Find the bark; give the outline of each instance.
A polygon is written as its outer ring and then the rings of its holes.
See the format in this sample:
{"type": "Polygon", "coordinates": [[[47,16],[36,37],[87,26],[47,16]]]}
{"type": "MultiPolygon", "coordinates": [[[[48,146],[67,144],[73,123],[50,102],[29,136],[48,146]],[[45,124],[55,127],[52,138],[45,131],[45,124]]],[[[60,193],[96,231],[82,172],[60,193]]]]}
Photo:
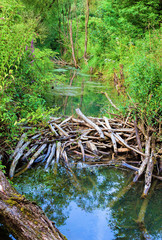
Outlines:
{"type": "Polygon", "coordinates": [[[89,0],[86,0],[86,11],[85,26],[85,47],[84,56],[84,60],[87,61],[87,50],[88,36],[88,28],[89,14],[89,0]]]}
{"type": "Polygon", "coordinates": [[[5,225],[7,229],[16,239],[21,240],[59,240],[66,239],[59,231],[55,226],[53,222],[49,220],[40,207],[39,207],[33,202],[28,201],[25,197],[19,194],[9,183],[2,171],[0,171],[0,214],[1,222],[5,225]]]}

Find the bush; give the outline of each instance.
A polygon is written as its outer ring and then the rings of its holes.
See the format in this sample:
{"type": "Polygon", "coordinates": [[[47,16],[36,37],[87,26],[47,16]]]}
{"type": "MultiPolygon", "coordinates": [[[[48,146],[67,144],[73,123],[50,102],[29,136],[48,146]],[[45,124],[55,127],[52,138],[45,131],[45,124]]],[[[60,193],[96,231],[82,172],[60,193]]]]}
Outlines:
{"type": "Polygon", "coordinates": [[[127,81],[128,83],[128,88],[129,94],[133,100],[136,106],[137,111],[145,122],[148,125],[156,123],[156,118],[158,119],[161,114],[162,104],[162,97],[161,93],[162,91],[161,74],[160,68],[157,63],[153,63],[152,61],[145,57],[138,57],[137,59],[136,57],[134,64],[130,67],[129,72],[129,77],[127,81]]]}

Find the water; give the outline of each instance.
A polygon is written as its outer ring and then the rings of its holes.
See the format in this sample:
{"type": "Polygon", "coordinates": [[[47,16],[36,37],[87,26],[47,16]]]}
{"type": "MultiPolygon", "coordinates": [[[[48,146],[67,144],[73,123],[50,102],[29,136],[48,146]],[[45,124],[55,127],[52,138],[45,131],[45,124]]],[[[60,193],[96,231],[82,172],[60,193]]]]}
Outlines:
{"type": "MultiPolygon", "coordinates": [[[[17,189],[21,194],[25,194],[27,198],[35,201],[39,204],[48,216],[50,220],[54,221],[59,230],[70,240],[102,240],[125,239],[143,239],[138,225],[135,221],[138,217],[141,205],[143,201],[140,197],[142,193],[143,187],[143,183],[138,183],[118,201],[111,208],[110,206],[117,195],[131,180],[132,176],[132,172],[109,168],[97,168],[81,169],[73,168],[73,175],[60,166],[56,176],[52,170],[46,171],[41,167],[37,169],[31,169],[27,172],[14,180],[17,189]]],[[[147,209],[145,221],[147,230],[151,236],[151,239],[160,240],[160,235],[162,219],[159,214],[160,208],[160,203],[162,195],[158,188],[154,193],[150,201],[147,209]]]]}
{"type": "Polygon", "coordinates": [[[51,84],[46,94],[46,100],[49,107],[56,107],[56,106],[60,107],[59,114],[67,115],[71,115],[75,113],[75,109],[79,107],[84,114],[91,116],[98,116],[106,112],[106,111],[113,112],[112,106],[111,105],[106,98],[104,94],[100,93],[105,91],[109,93],[109,97],[113,99],[114,103],[118,102],[118,97],[115,90],[113,86],[109,85],[104,81],[95,76],[93,76],[81,73],[79,70],[74,70],[73,68],[61,69],[54,69],[55,80],[51,82],[51,84]],[[61,82],[56,78],[62,79],[61,82]]]}

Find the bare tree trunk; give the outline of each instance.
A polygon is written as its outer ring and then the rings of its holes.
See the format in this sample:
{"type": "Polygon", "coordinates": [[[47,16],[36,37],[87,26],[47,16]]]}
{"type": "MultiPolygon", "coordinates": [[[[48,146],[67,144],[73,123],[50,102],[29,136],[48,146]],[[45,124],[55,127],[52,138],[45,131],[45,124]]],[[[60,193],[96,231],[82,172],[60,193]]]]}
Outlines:
{"type": "Polygon", "coordinates": [[[49,220],[40,207],[39,207],[33,202],[28,201],[25,197],[19,194],[10,184],[1,170],[0,171],[0,217],[2,222],[8,230],[16,239],[21,240],[49,240],[65,240],[65,238],[58,230],[55,226],[53,222],[49,220]]]}
{"type": "Polygon", "coordinates": [[[86,0],[86,11],[85,26],[85,48],[84,55],[84,59],[87,63],[87,50],[88,36],[88,28],[89,14],[89,0],[86,0]]]}
{"type": "MultiPolygon", "coordinates": [[[[69,96],[66,96],[64,104],[64,114],[66,114],[66,109],[69,96]]],[[[71,87],[74,79],[76,75],[76,72],[74,72],[72,78],[71,77],[69,86],[71,87]]]]}
{"type": "Polygon", "coordinates": [[[72,20],[70,23],[70,29],[69,27],[70,35],[70,39],[72,51],[72,55],[75,67],[76,68],[78,68],[75,56],[74,47],[73,41],[72,30],[72,20]]]}

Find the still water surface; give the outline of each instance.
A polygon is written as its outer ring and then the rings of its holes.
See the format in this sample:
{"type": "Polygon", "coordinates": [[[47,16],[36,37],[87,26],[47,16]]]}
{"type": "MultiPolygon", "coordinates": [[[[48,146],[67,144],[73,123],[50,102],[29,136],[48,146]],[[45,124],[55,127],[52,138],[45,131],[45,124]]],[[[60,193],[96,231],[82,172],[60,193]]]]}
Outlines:
{"type": "MultiPolygon", "coordinates": [[[[62,69],[60,68],[54,70],[55,80],[51,84],[50,88],[47,91],[46,95],[46,99],[48,106],[52,107],[56,107],[56,106],[60,107],[59,114],[67,115],[71,115],[75,113],[75,109],[79,107],[85,115],[92,116],[98,116],[103,114],[107,111],[113,112],[114,110],[111,105],[107,100],[104,94],[100,93],[106,91],[111,99],[113,99],[114,103],[117,103],[119,99],[115,90],[112,84],[107,84],[108,81],[102,79],[97,76],[93,76],[81,73],[80,71],[72,68],[66,68],[62,69]],[[61,76],[62,81],[57,81],[57,78],[61,76]]],[[[120,103],[121,105],[121,98],[120,103]]]]}
{"type": "MultiPolygon", "coordinates": [[[[118,201],[113,205],[113,201],[121,190],[131,181],[132,176],[132,172],[111,168],[99,168],[93,167],[86,169],[73,168],[73,175],[60,166],[57,170],[57,175],[51,170],[45,171],[42,166],[37,169],[32,169],[27,172],[18,178],[15,178],[14,182],[17,186],[17,190],[28,198],[37,202],[42,208],[50,219],[55,222],[60,231],[70,240],[101,240],[124,239],[144,239],[139,228],[137,223],[135,221],[138,217],[141,205],[143,201],[139,196],[142,194],[143,186],[142,182],[137,184],[118,201]]],[[[162,220],[160,214],[160,206],[162,194],[158,188],[154,193],[149,203],[146,214],[145,221],[146,227],[152,239],[156,240],[161,239],[160,233],[162,220]]]]}

